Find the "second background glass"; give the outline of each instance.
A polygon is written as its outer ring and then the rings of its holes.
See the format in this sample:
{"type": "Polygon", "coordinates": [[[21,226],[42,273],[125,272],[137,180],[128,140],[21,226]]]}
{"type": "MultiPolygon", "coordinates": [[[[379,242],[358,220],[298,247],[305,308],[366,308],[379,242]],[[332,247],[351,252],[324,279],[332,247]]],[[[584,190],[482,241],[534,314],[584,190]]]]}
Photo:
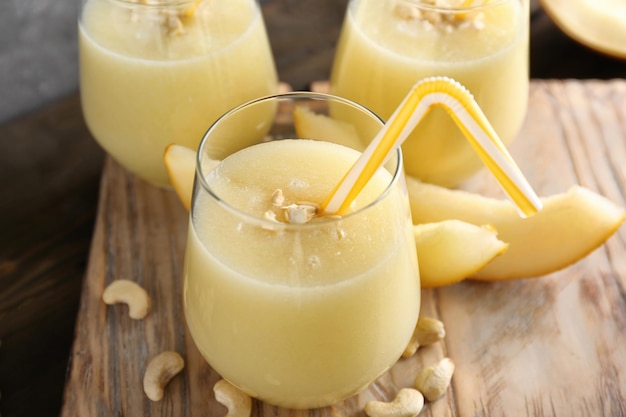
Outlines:
{"type": "MultiPolygon", "coordinates": [[[[432,76],[447,76],[456,80],[469,89],[505,144],[510,143],[519,133],[527,108],[529,78],[529,0],[464,1],[460,0],[350,0],[331,76],[331,92],[358,102],[370,108],[384,119],[388,119],[415,83],[421,79],[432,76]]],[[[403,145],[406,173],[425,181],[446,186],[455,186],[468,178],[483,166],[455,124],[443,110],[434,108],[403,145]]]]}
{"type": "Polygon", "coordinates": [[[256,97],[274,93],[277,88],[277,76],[259,5],[256,0],[216,0],[210,1],[176,0],[147,1],[131,0],[82,0],[79,22],[80,81],[82,106],[87,125],[97,142],[122,165],[149,182],[164,186],[169,184],[162,153],[168,144],[175,143],[195,149],[207,127],[229,108],[256,97]]]}

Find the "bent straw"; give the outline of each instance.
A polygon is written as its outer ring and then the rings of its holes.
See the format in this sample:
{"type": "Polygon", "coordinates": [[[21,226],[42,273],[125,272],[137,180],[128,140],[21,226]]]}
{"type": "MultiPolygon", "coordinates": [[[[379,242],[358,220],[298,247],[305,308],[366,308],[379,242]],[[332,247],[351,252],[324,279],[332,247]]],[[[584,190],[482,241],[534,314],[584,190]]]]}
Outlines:
{"type": "Polygon", "coordinates": [[[321,205],[322,212],[342,215],[347,210],[354,199],[360,192],[376,171],[392,153],[404,142],[406,138],[432,107],[442,107],[453,119],[483,162],[495,177],[509,198],[515,203],[521,216],[526,217],[536,213],[541,209],[542,203],[520,170],[469,91],[459,83],[447,77],[433,77],[422,80],[415,85],[360,157],[321,205]]]}

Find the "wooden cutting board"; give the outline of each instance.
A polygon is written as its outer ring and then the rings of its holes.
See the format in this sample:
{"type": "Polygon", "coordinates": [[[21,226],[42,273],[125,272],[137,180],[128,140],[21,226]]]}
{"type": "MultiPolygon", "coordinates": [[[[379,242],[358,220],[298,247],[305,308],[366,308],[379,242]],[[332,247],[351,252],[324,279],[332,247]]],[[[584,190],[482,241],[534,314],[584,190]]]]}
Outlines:
{"type": "MultiPolygon", "coordinates": [[[[451,388],[445,397],[427,406],[424,416],[626,416],[626,226],[622,226],[615,236],[588,257],[566,269],[542,278],[497,283],[467,282],[423,292],[422,314],[440,318],[448,327],[444,342],[420,349],[414,357],[400,360],[391,370],[362,393],[330,408],[294,412],[255,401],[252,416],[362,416],[364,403],[372,399],[391,399],[400,388],[409,386],[420,368],[448,355],[457,365],[451,388]]],[[[187,214],[171,191],[155,188],[131,176],[109,158],[103,171],[97,220],[79,311],[62,416],[225,416],[226,410],[213,398],[212,385],[220,378],[200,357],[186,329],[181,301],[183,253],[187,229],[187,214]],[[187,360],[185,370],[171,381],[161,402],[153,403],[142,392],[142,377],[148,360],[164,350],[176,350],[187,360]],[[129,278],[144,286],[152,298],[153,311],[145,320],[129,320],[125,306],[107,306],[100,300],[104,287],[114,279],[129,278]]],[[[576,183],[585,186],[621,205],[626,205],[626,81],[532,81],[529,110],[523,131],[510,150],[541,196],[561,192],[576,183]]],[[[498,188],[487,172],[481,172],[464,187],[487,195],[500,196],[498,188]]]]}

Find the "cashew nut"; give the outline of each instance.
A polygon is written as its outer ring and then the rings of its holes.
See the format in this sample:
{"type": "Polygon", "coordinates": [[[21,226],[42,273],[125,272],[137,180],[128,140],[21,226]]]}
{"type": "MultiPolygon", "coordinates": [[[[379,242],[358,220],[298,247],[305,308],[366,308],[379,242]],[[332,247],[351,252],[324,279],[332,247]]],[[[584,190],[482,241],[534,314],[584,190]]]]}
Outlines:
{"type": "Polygon", "coordinates": [[[135,282],[128,280],[121,279],[112,282],[104,291],[102,297],[103,301],[107,304],[124,303],[128,305],[129,311],[129,316],[133,319],[142,319],[147,315],[150,309],[150,299],[146,291],[135,282]]]}
{"type": "Polygon", "coordinates": [[[251,414],[252,402],[251,397],[246,394],[242,391],[225,380],[222,379],[215,384],[213,389],[214,391],[216,400],[227,408],[228,410],[226,417],[249,417],[251,414]]]}
{"type": "Polygon", "coordinates": [[[153,358],[148,364],[144,375],[143,384],[144,391],[148,398],[153,401],[160,401],[164,395],[164,389],[171,379],[184,368],[184,361],[178,353],[171,351],[165,351],[153,358]]]}
{"type": "Polygon", "coordinates": [[[365,406],[365,413],[370,417],[416,417],[421,411],[424,404],[424,397],[418,390],[410,388],[404,388],[399,391],[393,401],[388,403],[377,401],[370,401],[365,406]]]}
{"type": "Polygon", "coordinates": [[[441,340],[445,337],[445,328],[443,322],[429,317],[419,317],[416,327],[410,341],[402,355],[405,358],[413,355],[420,346],[426,346],[441,340]]]}
{"type": "Polygon", "coordinates": [[[441,397],[447,390],[450,384],[455,367],[453,361],[449,358],[445,358],[435,364],[422,370],[417,376],[414,383],[415,388],[421,392],[427,400],[434,401],[441,397]]]}
{"type": "Polygon", "coordinates": [[[281,207],[284,205],[285,199],[282,189],[276,189],[272,194],[271,198],[272,204],[275,207],[281,207]]]}

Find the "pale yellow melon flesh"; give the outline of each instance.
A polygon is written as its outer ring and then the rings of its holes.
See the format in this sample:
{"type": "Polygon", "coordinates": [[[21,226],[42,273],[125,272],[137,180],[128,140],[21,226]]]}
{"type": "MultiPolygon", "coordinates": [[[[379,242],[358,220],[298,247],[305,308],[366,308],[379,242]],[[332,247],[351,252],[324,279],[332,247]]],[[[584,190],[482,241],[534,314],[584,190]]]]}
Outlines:
{"type": "Polygon", "coordinates": [[[626,218],[626,210],[607,199],[581,186],[574,186],[566,192],[543,198],[543,209],[537,214],[525,219],[520,217],[512,203],[458,190],[452,190],[421,182],[413,178],[406,178],[414,224],[436,222],[448,219],[457,219],[477,225],[490,224],[496,228],[500,240],[509,243],[509,249],[475,274],[473,278],[484,280],[501,280],[541,276],[564,268],[578,261],[601,245],[616,232],[626,218]]]}
{"type": "Polygon", "coordinates": [[[488,225],[478,226],[458,220],[445,220],[440,222],[422,224],[413,226],[418,258],[421,286],[425,288],[438,287],[455,283],[473,275],[484,267],[496,257],[506,252],[508,245],[497,238],[497,234],[494,228],[488,225]]]}
{"type": "Polygon", "coordinates": [[[622,0],[541,0],[542,7],[546,13],[565,34],[581,44],[598,52],[617,58],[626,59],[626,3],[622,0]]]}
{"type": "Polygon", "coordinates": [[[164,161],[171,184],[178,197],[188,212],[191,206],[191,201],[193,189],[196,163],[196,152],[189,148],[175,144],[171,144],[166,147],[164,155],[164,161]]]}
{"type": "MultiPolygon", "coordinates": [[[[181,145],[171,144],[166,147],[164,154],[164,161],[170,182],[179,199],[187,211],[190,210],[193,191],[196,166],[196,151],[181,145]]],[[[203,166],[205,170],[210,170],[214,168],[218,165],[219,161],[204,158],[203,161],[203,166]]]]}
{"type": "Polygon", "coordinates": [[[296,133],[299,138],[320,140],[339,144],[361,151],[365,148],[356,129],[352,124],[339,120],[334,119],[322,114],[317,114],[308,108],[299,105],[293,112],[294,124],[296,133]]]}

